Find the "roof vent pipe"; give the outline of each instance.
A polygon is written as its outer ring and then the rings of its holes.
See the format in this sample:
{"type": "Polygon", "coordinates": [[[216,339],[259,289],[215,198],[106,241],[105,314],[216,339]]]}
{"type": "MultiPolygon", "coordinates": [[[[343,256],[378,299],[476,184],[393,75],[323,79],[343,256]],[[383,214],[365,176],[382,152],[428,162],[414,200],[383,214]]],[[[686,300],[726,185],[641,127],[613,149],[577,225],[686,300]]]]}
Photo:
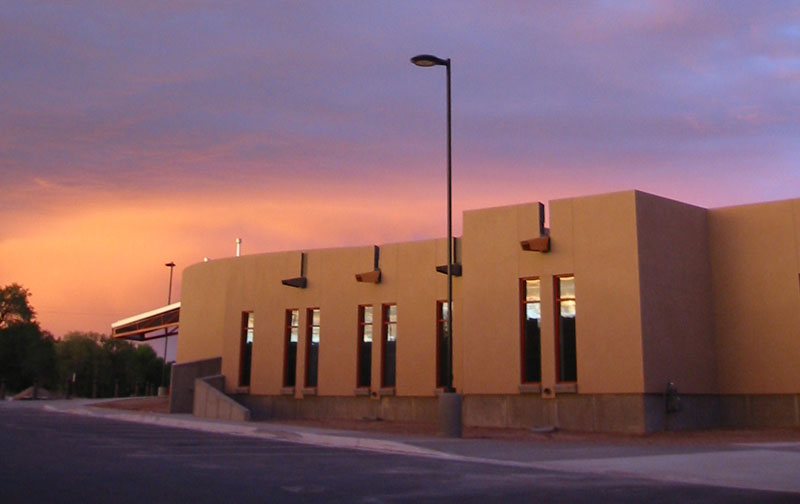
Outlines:
{"type": "Polygon", "coordinates": [[[240,238],[236,238],[236,257],[240,257],[241,253],[241,247],[242,239],[240,238]]]}

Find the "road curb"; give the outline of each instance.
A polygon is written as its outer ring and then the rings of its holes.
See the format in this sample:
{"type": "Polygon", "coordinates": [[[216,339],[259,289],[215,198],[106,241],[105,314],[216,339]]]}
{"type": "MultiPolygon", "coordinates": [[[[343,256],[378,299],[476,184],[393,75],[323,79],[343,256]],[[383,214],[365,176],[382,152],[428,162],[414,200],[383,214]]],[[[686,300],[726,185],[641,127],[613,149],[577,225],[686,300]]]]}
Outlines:
{"type": "Polygon", "coordinates": [[[100,411],[96,408],[86,407],[63,409],[45,405],[45,409],[55,412],[97,417],[130,422],[181,428],[198,431],[222,434],[333,448],[349,449],[452,460],[459,460],[464,457],[395,441],[340,435],[333,435],[287,430],[270,430],[261,425],[236,424],[194,419],[173,418],[154,414],[105,411],[100,411]]]}

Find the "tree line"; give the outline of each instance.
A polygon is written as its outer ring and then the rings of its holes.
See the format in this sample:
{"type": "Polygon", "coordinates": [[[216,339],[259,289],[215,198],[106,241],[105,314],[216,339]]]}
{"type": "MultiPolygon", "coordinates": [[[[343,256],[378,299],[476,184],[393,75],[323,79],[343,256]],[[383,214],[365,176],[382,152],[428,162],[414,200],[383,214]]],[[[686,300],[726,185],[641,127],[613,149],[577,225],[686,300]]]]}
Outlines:
{"type": "Polygon", "coordinates": [[[164,378],[169,379],[169,370],[149,345],[136,345],[124,340],[112,339],[102,334],[91,332],[71,332],[59,339],[40,327],[35,311],[29,302],[30,291],[15,283],[0,289],[0,397],[16,393],[33,386],[67,396],[90,397],[118,397],[154,394],[164,378]]]}

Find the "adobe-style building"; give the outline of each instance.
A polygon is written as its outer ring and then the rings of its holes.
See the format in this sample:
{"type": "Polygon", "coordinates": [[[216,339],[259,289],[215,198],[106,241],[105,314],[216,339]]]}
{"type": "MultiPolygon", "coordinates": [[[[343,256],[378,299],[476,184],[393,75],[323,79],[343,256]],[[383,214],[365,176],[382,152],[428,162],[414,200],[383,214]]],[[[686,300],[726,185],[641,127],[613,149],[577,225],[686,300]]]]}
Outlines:
{"type": "MultiPolygon", "coordinates": [[[[453,305],[454,385],[463,398],[463,425],[526,427],[552,425],[565,429],[636,432],[718,426],[800,426],[800,199],[709,210],[636,191],[555,200],[549,203],[549,229],[544,229],[544,205],[533,203],[463,212],[463,236],[457,239],[453,305]]],[[[250,409],[254,418],[374,418],[435,423],[441,374],[442,340],[446,308],[446,276],[437,271],[446,265],[446,239],[373,246],[260,254],[201,262],[184,270],[176,373],[220,374],[220,388],[250,409]]],[[[174,377],[173,410],[191,392],[174,377]]]]}

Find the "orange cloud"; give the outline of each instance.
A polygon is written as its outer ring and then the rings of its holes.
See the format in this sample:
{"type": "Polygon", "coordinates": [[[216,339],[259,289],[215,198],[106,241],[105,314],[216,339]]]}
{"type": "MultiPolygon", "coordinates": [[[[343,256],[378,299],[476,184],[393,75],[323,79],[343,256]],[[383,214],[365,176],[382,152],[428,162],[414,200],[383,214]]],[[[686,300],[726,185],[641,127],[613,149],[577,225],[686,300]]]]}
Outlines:
{"type": "MultiPolygon", "coordinates": [[[[404,180],[405,174],[398,166],[369,178],[346,174],[332,180],[319,178],[304,185],[301,177],[280,181],[252,180],[251,184],[221,180],[218,188],[186,188],[172,180],[149,191],[113,191],[95,186],[60,186],[43,179],[10,192],[3,205],[9,218],[0,237],[0,286],[16,281],[29,289],[42,326],[59,336],[70,330],[90,330],[108,333],[113,321],[163,305],[167,301],[168,270],[163,263],[176,261],[173,300],[180,299],[180,274],[183,268],[203,260],[231,256],[235,253],[235,237],[243,238],[243,254],[288,250],[386,243],[445,236],[445,184],[443,167],[437,167],[426,180],[404,180]]],[[[611,170],[602,166],[593,167],[593,177],[581,182],[577,166],[511,166],[477,169],[459,165],[454,184],[454,233],[461,234],[461,210],[552,199],[637,187],[670,197],[696,195],[707,200],[687,199],[689,203],[708,204],[709,190],[678,185],[668,172],[660,179],[648,174],[623,186],[613,176],[601,184],[596,181],[611,170]],[[497,178],[495,173],[521,172],[520,177],[497,178]]],[[[731,190],[717,183],[721,191],[731,190]]]]}
{"type": "Polygon", "coordinates": [[[368,194],[358,198],[332,190],[329,194],[304,194],[300,191],[265,192],[243,189],[226,190],[220,193],[198,192],[175,194],[164,192],[146,195],[83,193],[74,189],[58,191],[45,187],[51,201],[41,208],[17,209],[14,223],[0,239],[0,285],[18,281],[33,292],[32,302],[44,327],[58,335],[71,330],[89,330],[108,332],[110,323],[120,318],[156,307],[166,302],[169,271],[162,265],[171,260],[177,263],[173,300],[179,298],[181,269],[206,257],[215,258],[234,255],[234,238],[242,236],[244,253],[393,241],[436,235],[441,223],[428,217],[439,204],[423,196],[410,201],[380,200],[368,194]]]}

